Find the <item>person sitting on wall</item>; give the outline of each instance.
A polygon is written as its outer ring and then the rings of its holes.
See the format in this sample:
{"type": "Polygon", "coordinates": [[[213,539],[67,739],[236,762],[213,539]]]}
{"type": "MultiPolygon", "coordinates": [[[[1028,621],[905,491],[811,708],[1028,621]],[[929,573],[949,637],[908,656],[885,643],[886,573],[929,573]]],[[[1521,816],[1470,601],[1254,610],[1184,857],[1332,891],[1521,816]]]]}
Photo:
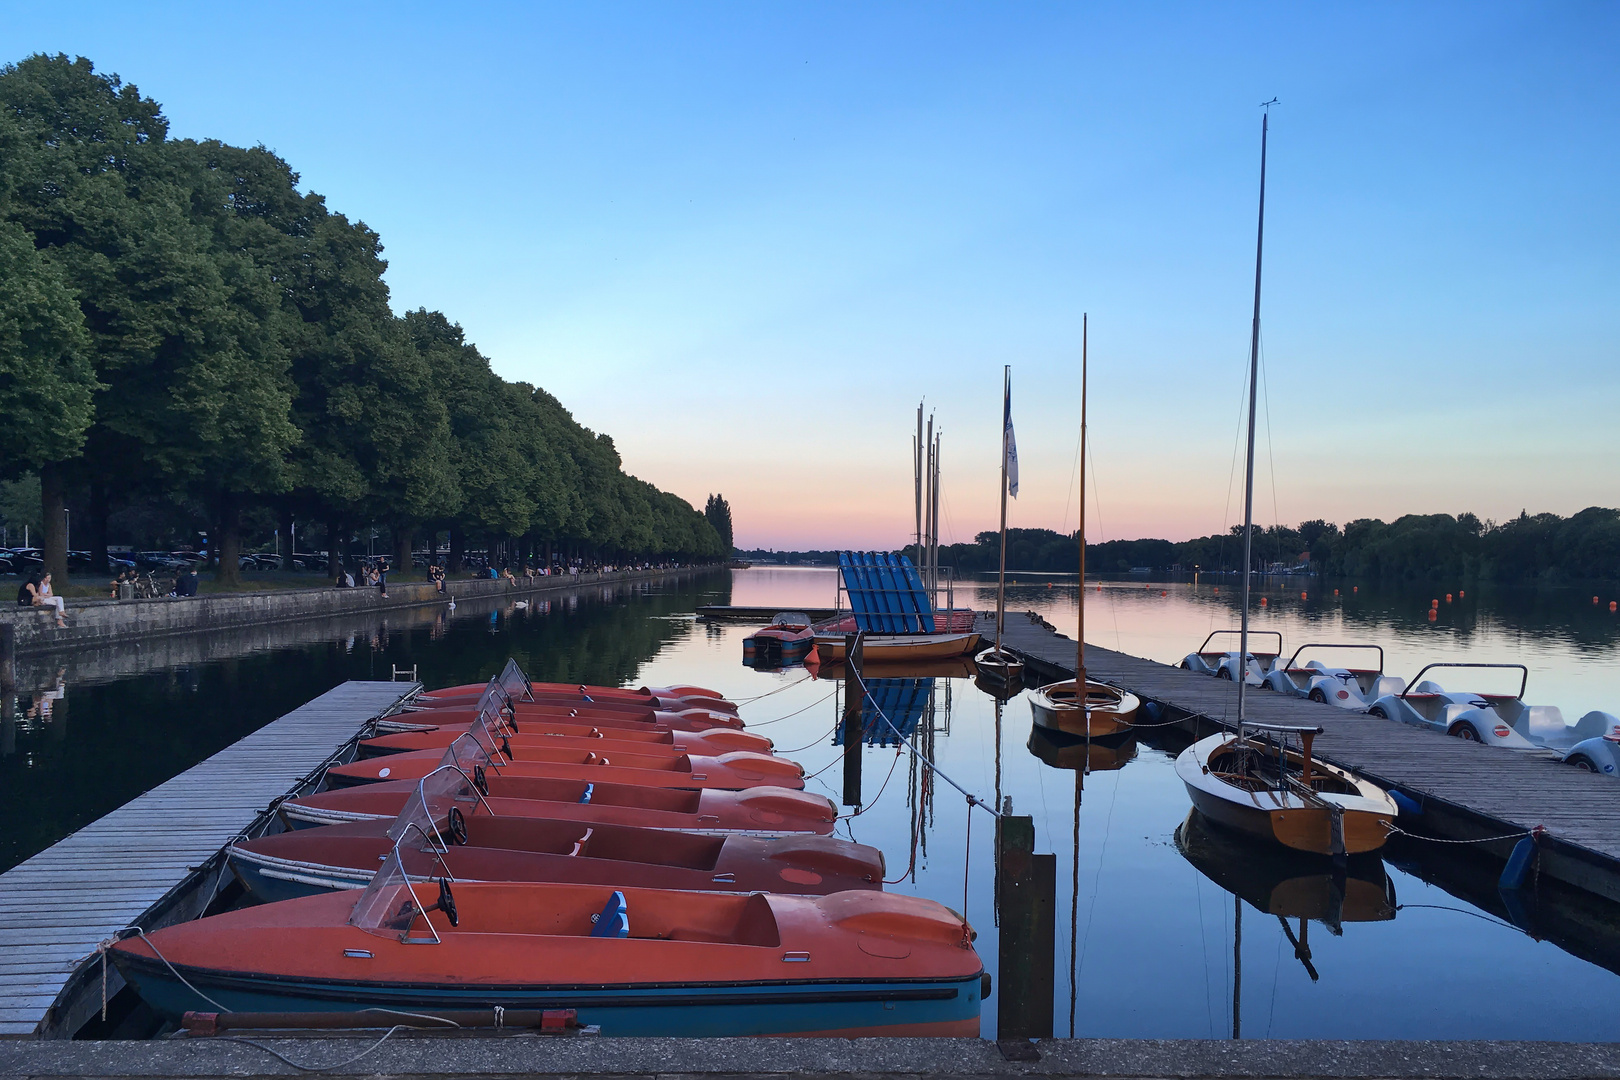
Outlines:
{"type": "Polygon", "coordinates": [[[198,595],[200,581],[195,565],[189,571],[179,575],[176,580],[175,593],[176,597],[194,597],[198,595]]]}
{"type": "Polygon", "coordinates": [[[18,606],[51,607],[55,609],[58,628],[65,628],[65,603],[63,598],[54,595],[51,588],[51,574],[36,572],[18,591],[18,606]]]}

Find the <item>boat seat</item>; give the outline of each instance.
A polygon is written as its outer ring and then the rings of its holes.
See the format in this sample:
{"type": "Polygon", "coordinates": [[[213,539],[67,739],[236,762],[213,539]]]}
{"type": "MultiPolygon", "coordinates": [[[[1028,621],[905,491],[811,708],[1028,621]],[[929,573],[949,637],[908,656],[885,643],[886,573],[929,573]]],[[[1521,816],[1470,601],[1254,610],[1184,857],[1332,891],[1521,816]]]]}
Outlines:
{"type": "Polygon", "coordinates": [[[587,804],[591,802],[592,797],[594,790],[594,783],[587,783],[583,792],[579,800],[579,804],[587,804]]]}
{"type": "Polygon", "coordinates": [[[615,890],[600,913],[592,919],[594,923],[589,936],[595,938],[627,938],[629,929],[628,924],[627,901],[622,891],[615,890]]]}

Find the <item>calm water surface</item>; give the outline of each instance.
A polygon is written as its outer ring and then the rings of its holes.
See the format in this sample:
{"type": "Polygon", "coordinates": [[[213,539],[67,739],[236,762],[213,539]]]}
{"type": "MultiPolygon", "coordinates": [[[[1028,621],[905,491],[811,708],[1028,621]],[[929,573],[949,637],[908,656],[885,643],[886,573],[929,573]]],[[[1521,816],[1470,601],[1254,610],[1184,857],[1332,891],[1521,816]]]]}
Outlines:
{"type": "MultiPolygon", "coordinates": [[[[863,750],[862,812],[841,822],[839,833],[885,851],[892,890],[933,898],[967,913],[998,989],[985,1003],[984,1034],[996,1034],[1002,979],[1051,979],[1051,1034],[1130,1037],[1259,1037],[1620,1039],[1620,910],[1544,886],[1528,911],[1510,912],[1495,890],[1493,868],[1433,844],[1391,849],[1387,860],[1353,866],[1337,907],[1323,868],[1188,825],[1188,799],[1171,766],[1178,736],[1093,750],[1088,774],[1071,747],[1049,764],[1030,750],[1030,708],[1021,695],[1001,705],[964,677],[901,678],[878,689],[886,709],[962,787],[1035,818],[1036,850],[1057,857],[1055,955],[999,959],[992,821],[955,791],[876,736],[863,750]]],[[[696,620],[699,603],[828,606],[834,589],[831,571],[762,568],[661,587],[588,589],[572,600],[379,618],[373,626],[239,657],[88,682],[50,680],[6,704],[0,741],[0,808],[13,825],[0,840],[0,867],[8,866],[345,678],[387,678],[394,664],[415,665],[428,685],[475,681],[515,655],[535,679],[635,684],[708,684],[740,702],[747,722],[805,765],[811,788],[843,800],[842,751],[834,736],[842,704],[838,684],[809,679],[803,670],[752,671],[740,663],[744,627],[696,620]]],[[[1620,683],[1613,666],[1618,620],[1555,593],[1456,597],[1429,623],[1427,594],[1359,592],[1334,599],[1276,587],[1256,625],[1282,630],[1286,641],[1373,641],[1385,645],[1389,671],[1406,676],[1431,659],[1521,660],[1531,667],[1529,698],[1573,713],[1620,707],[1620,683]]],[[[1228,587],[1116,582],[1086,596],[1089,640],[1172,662],[1234,618],[1228,587]]],[[[1076,596],[1073,579],[1027,578],[1011,591],[1010,610],[1033,610],[1072,634],[1076,596]]],[[[993,593],[980,588],[972,604],[993,607],[993,593]]]]}

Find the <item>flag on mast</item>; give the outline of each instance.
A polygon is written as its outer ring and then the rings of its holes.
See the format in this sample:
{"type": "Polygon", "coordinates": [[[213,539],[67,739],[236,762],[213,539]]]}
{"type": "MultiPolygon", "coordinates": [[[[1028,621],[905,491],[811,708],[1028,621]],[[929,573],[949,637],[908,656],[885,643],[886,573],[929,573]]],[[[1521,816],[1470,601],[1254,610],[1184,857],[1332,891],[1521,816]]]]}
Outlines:
{"type": "Polygon", "coordinates": [[[1019,489],[1017,449],[1010,409],[1010,372],[1005,389],[1004,408],[1004,451],[1008,488],[1008,494],[1016,499],[1019,489]]]}

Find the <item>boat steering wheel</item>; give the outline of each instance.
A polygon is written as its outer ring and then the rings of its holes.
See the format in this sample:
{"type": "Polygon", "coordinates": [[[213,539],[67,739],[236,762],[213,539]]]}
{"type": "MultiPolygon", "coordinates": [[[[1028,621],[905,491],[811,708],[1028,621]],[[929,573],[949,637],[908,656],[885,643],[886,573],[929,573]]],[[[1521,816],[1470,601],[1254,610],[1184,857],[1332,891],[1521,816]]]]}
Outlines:
{"type": "Polygon", "coordinates": [[[448,814],[448,829],[452,841],[458,845],[466,845],[469,839],[468,828],[464,816],[458,807],[451,807],[448,814]]]}
{"type": "Polygon", "coordinates": [[[474,765],[472,779],[475,787],[481,795],[488,796],[489,790],[485,768],[482,764],[474,765]]]}
{"type": "Polygon", "coordinates": [[[438,879],[439,897],[433,907],[443,912],[453,928],[459,926],[459,920],[458,913],[451,889],[447,878],[442,877],[438,879]]]}

